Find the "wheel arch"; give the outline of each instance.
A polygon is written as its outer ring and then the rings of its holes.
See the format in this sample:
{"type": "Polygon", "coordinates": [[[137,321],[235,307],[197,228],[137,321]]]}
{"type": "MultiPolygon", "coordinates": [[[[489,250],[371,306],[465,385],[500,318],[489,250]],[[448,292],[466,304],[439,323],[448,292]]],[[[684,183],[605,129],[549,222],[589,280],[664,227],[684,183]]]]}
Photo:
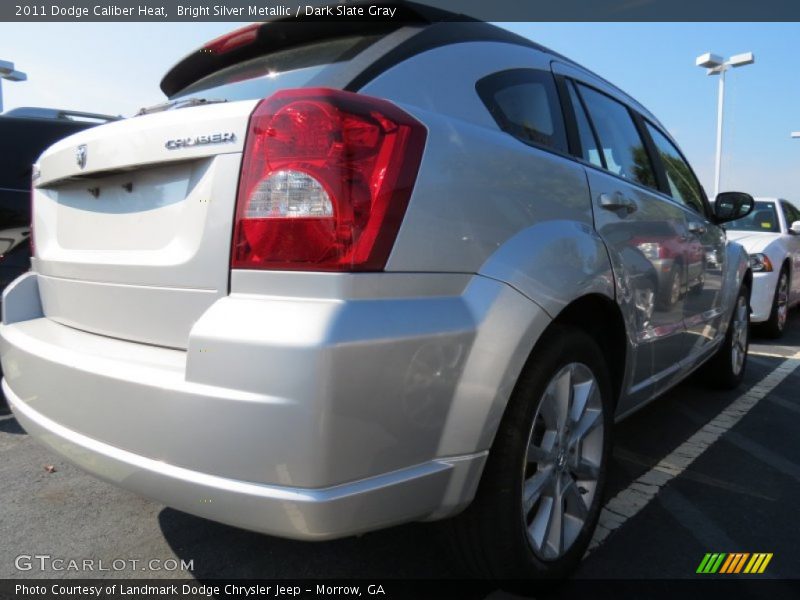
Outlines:
{"type": "Polygon", "coordinates": [[[783,261],[781,265],[781,270],[785,269],[789,278],[791,284],[792,274],[793,276],[792,269],[792,261],[790,257],[786,256],[783,261]]]}
{"type": "Polygon", "coordinates": [[[612,385],[615,407],[618,402],[622,392],[628,354],[628,345],[624,318],[618,305],[612,298],[599,294],[590,294],[577,299],[564,308],[552,323],[578,328],[592,337],[601,349],[606,360],[612,385]]]}

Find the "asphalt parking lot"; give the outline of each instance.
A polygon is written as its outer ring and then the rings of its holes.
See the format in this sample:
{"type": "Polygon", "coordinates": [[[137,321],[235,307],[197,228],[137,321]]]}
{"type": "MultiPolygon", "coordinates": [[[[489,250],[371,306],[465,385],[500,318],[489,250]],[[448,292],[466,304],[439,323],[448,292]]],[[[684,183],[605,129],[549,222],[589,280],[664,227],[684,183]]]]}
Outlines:
{"type": "MultiPolygon", "coordinates": [[[[797,578],[800,553],[796,535],[797,500],[800,494],[800,367],[800,313],[794,310],[788,334],[777,345],[754,339],[744,386],[733,393],[710,392],[697,381],[688,381],[616,427],[614,455],[607,495],[612,513],[603,519],[616,527],[585,559],[575,578],[692,578],[705,552],[768,552],[774,555],[762,578],[797,578]],[[692,440],[699,435],[707,440],[690,460],[681,459],[687,448],[699,448],[692,440]],[[632,486],[642,501],[629,511],[632,486]],[[657,486],[645,484],[656,474],[657,486]]],[[[123,569],[94,575],[115,577],[234,578],[452,578],[460,575],[432,538],[430,525],[414,524],[339,541],[311,544],[278,539],[213,523],[160,505],[91,478],[31,440],[2,403],[0,411],[0,578],[49,577],[85,577],[92,573],[24,571],[15,568],[15,558],[21,554],[110,561],[120,559],[193,561],[191,572],[123,569]]]]}

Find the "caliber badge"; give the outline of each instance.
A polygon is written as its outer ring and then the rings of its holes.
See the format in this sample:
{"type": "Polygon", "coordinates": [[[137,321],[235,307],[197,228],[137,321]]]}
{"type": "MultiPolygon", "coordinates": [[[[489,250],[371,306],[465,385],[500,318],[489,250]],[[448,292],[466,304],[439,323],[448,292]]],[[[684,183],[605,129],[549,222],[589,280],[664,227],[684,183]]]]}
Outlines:
{"type": "Polygon", "coordinates": [[[201,145],[205,145],[235,142],[236,138],[235,134],[231,132],[221,132],[204,135],[167,140],[165,146],[168,150],[172,150],[201,145]]]}

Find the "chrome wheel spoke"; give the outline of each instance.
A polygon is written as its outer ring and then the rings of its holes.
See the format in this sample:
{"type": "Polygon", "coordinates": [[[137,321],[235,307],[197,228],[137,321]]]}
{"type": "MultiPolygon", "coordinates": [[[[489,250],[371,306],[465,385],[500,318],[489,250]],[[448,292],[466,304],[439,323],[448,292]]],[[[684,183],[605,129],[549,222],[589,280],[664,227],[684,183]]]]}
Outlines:
{"type": "Polygon", "coordinates": [[[573,447],[595,429],[602,424],[602,411],[598,409],[585,410],[586,411],[571,433],[568,446],[573,447]]]}
{"type": "Polygon", "coordinates": [[[534,547],[540,554],[544,555],[544,547],[551,521],[554,505],[554,501],[553,497],[544,497],[542,500],[535,516],[528,528],[528,536],[534,547]]]}
{"type": "Polygon", "coordinates": [[[532,477],[525,481],[523,488],[523,513],[526,517],[540,498],[543,492],[553,487],[552,486],[554,471],[551,466],[546,469],[539,471],[532,477]]]}
{"type": "Polygon", "coordinates": [[[585,412],[591,396],[596,393],[596,386],[594,380],[592,379],[589,381],[573,385],[573,396],[572,405],[570,411],[570,423],[576,423],[581,419],[585,412]]]}
{"type": "Polygon", "coordinates": [[[572,369],[565,369],[560,376],[554,383],[552,392],[550,396],[552,401],[557,420],[556,427],[559,433],[563,433],[567,420],[569,414],[573,391],[572,380],[572,369]]]}
{"type": "Polygon", "coordinates": [[[553,449],[557,441],[557,433],[553,430],[548,430],[543,433],[541,441],[537,444],[533,439],[529,443],[526,460],[528,464],[534,464],[539,465],[552,463],[553,455],[553,449]]]}
{"type": "Polygon", "coordinates": [[[559,488],[554,496],[552,508],[547,525],[544,539],[546,546],[544,550],[545,556],[555,558],[562,554],[564,547],[564,498],[559,488]]]}

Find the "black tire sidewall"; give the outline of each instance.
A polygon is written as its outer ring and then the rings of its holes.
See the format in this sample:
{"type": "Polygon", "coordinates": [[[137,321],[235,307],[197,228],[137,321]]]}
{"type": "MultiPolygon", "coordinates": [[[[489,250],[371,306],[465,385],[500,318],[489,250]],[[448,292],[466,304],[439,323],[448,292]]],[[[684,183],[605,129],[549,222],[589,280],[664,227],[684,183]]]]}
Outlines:
{"type": "Polygon", "coordinates": [[[780,328],[778,314],[778,297],[781,279],[786,276],[787,280],[787,285],[790,285],[789,275],[787,270],[784,265],[780,271],[774,294],[769,320],[765,324],[766,334],[773,339],[780,337],[783,333],[785,329],[785,323],[783,328],[780,328]]]}
{"type": "Polygon", "coordinates": [[[516,386],[501,424],[486,467],[485,477],[479,491],[485,506],[495,513],[496,538],[505,540],[491,550],[502,561],[491,570],[504,577],[525,578],[529,577],[561,578],[571,571],[581,559],[591,539],[603,501],[603,494],[611,443],[613,412],[612,389],[606,363],[600,350],[591,337],[576,329],[555,326],[539,344],[532,354],[516,386]],[[539,400],[552,377],[563,367],[572,362],[582,362],[592,371],[600,388],[604,411],[604,434],[603,455],[594,499],[582,531],[568,552],[556,561],[546,561],[538,558],[529,545],[522,516],[522,503],[523,463],[527,449],[528,437],[537,411],[539,400]]]}
{"type": "Polygon", "coordinates": [[[751,334],[752,332],[748,331],[744,360],[739,373],[733,373],[732,360],[733,334],[733,323],[740,298],[744,297],[746,303],[748,318],[748,326],[751,330],[749,318],[749,288],[745,284],[740,288],[735,300],[733,310],[724,341],[714,357],[701,371],[707,376],[706,381],[712,388],[727,390],[734,389],[740,385],[746,371],[751,334]]]}

